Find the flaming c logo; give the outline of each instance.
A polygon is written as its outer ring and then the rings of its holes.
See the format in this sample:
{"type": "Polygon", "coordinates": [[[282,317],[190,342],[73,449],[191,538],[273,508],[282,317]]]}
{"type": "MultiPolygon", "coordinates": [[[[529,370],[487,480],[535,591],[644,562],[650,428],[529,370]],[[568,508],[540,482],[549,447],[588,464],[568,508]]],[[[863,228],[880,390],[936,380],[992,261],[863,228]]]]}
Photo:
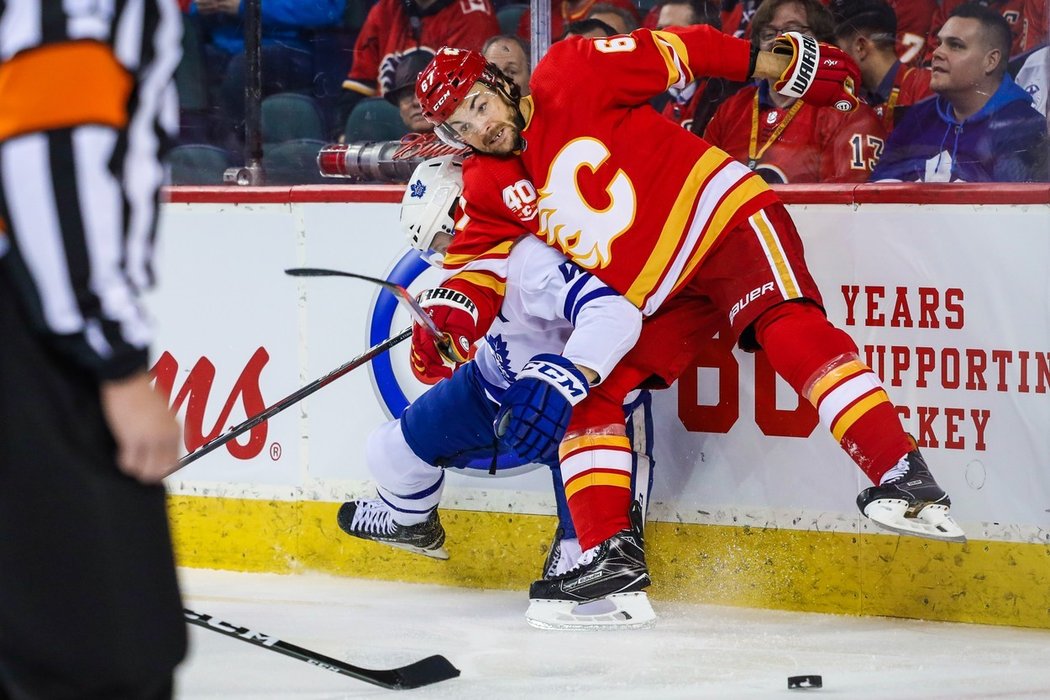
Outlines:
{"type": "MultiPolygon", "coordinates": [[[[179,369],[178,361],[166,350],[151,369],[157,390],[166,398],[173,410],[178,411],[185,402],[184,439],[186,451],[192,452],[208,441],[217,437],[228,428],[228,421],[236,402],[240,401],[246,417],[254,416],[266,408],[260,387],[260,375],[270,357],[263,347],[259,347],[253,354],[240,374],[222,408],[214,425],[208,432],[204,432],[204,415],[210,396],[216,373],[215,365],[206,357],[201,357],[191,369],[179,391],[172,399],[176,375],[179,369]]],[[[243,460],[251,459],[262,452],[267,437],[267,423],[265,421],[249,430],[247,443],[242,444],[233,439],[225,445],[232,457],[243,460]]]]}

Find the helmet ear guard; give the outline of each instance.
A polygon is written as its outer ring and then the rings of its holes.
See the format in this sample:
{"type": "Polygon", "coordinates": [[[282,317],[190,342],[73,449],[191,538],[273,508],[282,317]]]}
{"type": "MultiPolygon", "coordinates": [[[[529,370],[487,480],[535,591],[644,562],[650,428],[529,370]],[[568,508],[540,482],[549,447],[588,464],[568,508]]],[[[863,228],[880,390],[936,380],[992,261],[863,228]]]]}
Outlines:
{"type": "Polygon", "coordinates": [[[400,215],[401,228],[412,247],[426,254],[431,253],[431,246],[437,233],[455,234],[455,212],[463,188],[462,179],[462,158],[453,154],[425,160],[418,165],[410,178],[403,197],[400,215]]]}

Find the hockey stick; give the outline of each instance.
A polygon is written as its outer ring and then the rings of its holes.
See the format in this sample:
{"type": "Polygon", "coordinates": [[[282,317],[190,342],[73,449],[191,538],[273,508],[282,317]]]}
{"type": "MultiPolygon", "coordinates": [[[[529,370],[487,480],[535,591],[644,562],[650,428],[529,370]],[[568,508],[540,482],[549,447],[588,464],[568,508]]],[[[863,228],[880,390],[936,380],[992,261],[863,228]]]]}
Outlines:
{"type": "Polygon", "coordinates": [[[458,677],[461,672],[442,655],[434,655],[402,667],[376,670],[358,667],[278,639],[270,635],[234,625],[211,616],[184,609],[184,619],[188,623],[289,656],[319,667],[385,688],[398,690],[415,688],[458,677]]]}
{"type": "Polygon", "coordinates": [[[175,471],[184,467],[293,405],[306,397],[364,364],[383,352],[403,341],[411,335],[411,327],[373,346],[360,355],[318,379],[303,387],[238,425],[231,428],[225,433],[207,442],[196,450],[180,459],[175,471]]]}
{"type": "Polygon", "coordinates": [[[458,351],[450,335],[441,331],[412,295],[402,286],[387,280],[360,274],[323,268],[291,268],[285,270],[287,275],[299,277],[314,277],[337,276],[363,280],[381,286],[392,294],[399,303],[406,308],[413,321],[423,326],[434,338],[438,349],[443,356],[452,363],[459,364],[466,362],[468,358],[458,351]]]}

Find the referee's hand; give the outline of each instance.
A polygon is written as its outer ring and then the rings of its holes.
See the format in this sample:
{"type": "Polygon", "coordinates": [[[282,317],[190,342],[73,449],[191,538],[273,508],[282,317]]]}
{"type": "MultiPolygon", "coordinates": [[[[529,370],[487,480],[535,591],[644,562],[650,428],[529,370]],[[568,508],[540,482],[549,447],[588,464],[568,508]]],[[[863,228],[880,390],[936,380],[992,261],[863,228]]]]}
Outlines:
{"type": "Polygon", "coordinates": [[[117,381],[103,382],[100,389],[101,402],[106,420],[117,443],[117,465],[123,473],[145,484],[158,483],[177,468],[180,430],[174,414],[160,395],[154,391],[148,374],[144,371],[117,381]]]}

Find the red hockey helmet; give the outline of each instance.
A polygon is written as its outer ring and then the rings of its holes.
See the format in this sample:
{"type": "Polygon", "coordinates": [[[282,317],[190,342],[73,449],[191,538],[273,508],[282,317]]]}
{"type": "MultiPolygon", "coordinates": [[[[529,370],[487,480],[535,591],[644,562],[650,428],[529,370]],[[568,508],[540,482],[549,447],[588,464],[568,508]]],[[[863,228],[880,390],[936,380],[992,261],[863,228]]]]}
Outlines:
{"type": "Polygon", "coordinates": [[[416,85],[416,95],[422,108],[423,115],[427,120],[436,125],[443,124],[467,96],[468,90],[479,80],[488,77],[490,82],[495,82],[495,77],[488,68],[488,63],[480,53],[463,49],[444,47],[439,49],[434,58],[419,75],[416,85]]]}

